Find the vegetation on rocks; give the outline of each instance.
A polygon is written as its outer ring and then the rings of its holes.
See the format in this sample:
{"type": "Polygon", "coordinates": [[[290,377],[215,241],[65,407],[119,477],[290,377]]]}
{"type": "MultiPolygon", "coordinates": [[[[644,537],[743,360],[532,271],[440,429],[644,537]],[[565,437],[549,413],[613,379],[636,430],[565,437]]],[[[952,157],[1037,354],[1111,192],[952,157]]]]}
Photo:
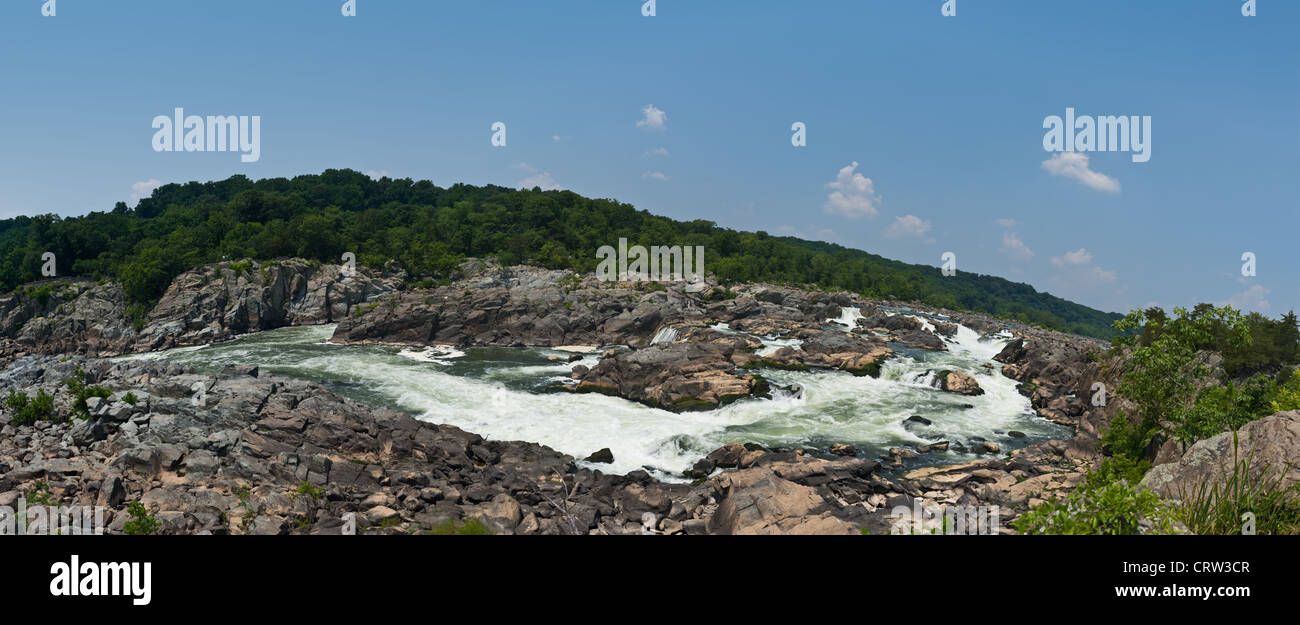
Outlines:
{"type": "Polygon", "coordinates": [[[155,534],[159,531],[160,524],[154,515],[150,514],[144,505],[139,501],[135,501],[128,505],[127,512],[131,518],[125,522],[123,533],[127,535],[150,535],[155,534]]]}
{"type": "Polygon", "coordinates": [[[1300,407],[1300,330],[1293,312],[1273,321],[1257,314],[1245,315],[1231,308],[1203,304],[1191,309],[1175,308],[1172,318],[1159,308],[1133,312],[1115,324],[1121,335],[1098,361],[1119,365],[1123,372],[1115,395],[1129,402],[1132,411],[1120,410],[1101,433],[1100,446],[1106,455],[1078,488],[1062,501],[1054,500],[1041,504],[1015,521],[1015,528],[1025,533],[1161,533],[1172,520],[1180,531],[1217,534],[1243,533],[1292,534],[1300,530],[1300,486],[1284,475],[1295,467],[1273,467],[1237,457],[1237,432],[1261,418],[1282,419],[1282,412],[1300,407]],[[1186,461],[1186,474],[1200,479],[1189,489],[1185,484],[1170,493],[1174,465],[1168,461],[1157,471],[1152,471],[1153,457],[1162,440],[1176,441],[1182,453],[1198,452],[1195,461],[1186,461]],[[1160,493],[1135,485],[1159,473],[1160,493]],[[1232,458],[1220,452],[1225,439],[1231,432],[1232,458]],[[1221,465],[1217,473],[1201,468],[1212,457],[1221,465]]]}
{"type": "Polygon", "coordinates": [[[14,413],[11,423],[16,426],[29,425],[38,421],[56,421],[57,419],[54,413],[54,398],[42,389],[38,390],[36,397],[32,399],[26,392],[20,392],[15,389],[10,389],[9,394],[5,400],[5,406],[14,413]]]}

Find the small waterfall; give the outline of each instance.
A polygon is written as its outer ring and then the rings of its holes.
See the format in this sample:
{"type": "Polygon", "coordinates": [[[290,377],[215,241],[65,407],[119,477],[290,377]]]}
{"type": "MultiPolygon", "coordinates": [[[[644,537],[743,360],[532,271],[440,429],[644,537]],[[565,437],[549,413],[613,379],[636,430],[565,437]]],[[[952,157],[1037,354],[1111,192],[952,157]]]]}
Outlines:
{"type": "Polygon", "coordinates": [[[827,319],[828,323],[836,324],[845,326],[846,331],[851,331],[857,327],[857,320],[864,318],[858,307],[842,307],[840,316],[837,318],[827,319]]]}
{"type": "Polygon", "coordinates": [[[936,371],[932,369],[928,369],[925,371],[914,375],[912,383],[917,385],[934,388],[939,388],[939,382],[936,371]]]}
{"type": "Polygon", "coordinates": [[[677,341],[679,339],[680,335],[677,329],[669,326],[662,326],[659,330],[651,342],[651,344],[670,343],[677,341]]]}

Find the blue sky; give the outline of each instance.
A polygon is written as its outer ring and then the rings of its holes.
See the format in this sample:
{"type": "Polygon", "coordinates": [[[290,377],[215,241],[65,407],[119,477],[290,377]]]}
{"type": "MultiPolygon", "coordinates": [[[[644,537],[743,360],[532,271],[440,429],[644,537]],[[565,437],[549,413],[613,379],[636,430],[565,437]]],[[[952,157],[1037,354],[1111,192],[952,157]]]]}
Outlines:
{"type": "Polygon", "coordinates": [[[1276,316],[1300,305],[1300,269],[1292,259],[1300,226],[1300,1],[1257,0],[1257,17],[1242,17],[1240,0],[1149,1],[957,0],[957,17],[940,16],[941,0],[776,1],[658,0],[656,17],[641,16],[642,0],[357,0],[358,16],[342,17],[342,0],[58,0],[56,17],[41,17],[42,0],[4,0],[0,5],[0,189],[0,216],[106,210],[150,187],[143,183],[293,175],[343,167],[433,181],[558,186],[589,196],[614,198],[665,216],[836,242],[910,262],[938,265],[945,250],[957,253],[958,269],[1000,275],[1105,310],[1227,302],[1276,316]],[[1092,153],[1074,176],[1054,174],[1043,146],[1043,119],[1071,107],[1083,115],[1151,115],[1152,160],[1134,164],[1126,153],[1092,153]],[[177,107],[195,115],[261,115],[261,160],[243,164],[236,153],[154,153],[151,120],[177,107]],[[507,123],[507,148],[492,148],[490,125],[507,123]],[[791,123],[807,123],[808,146],[791,146],[791,123]],[[1257,255],[1257,276],[1241,276],[1242,253],[1257,255]]]}

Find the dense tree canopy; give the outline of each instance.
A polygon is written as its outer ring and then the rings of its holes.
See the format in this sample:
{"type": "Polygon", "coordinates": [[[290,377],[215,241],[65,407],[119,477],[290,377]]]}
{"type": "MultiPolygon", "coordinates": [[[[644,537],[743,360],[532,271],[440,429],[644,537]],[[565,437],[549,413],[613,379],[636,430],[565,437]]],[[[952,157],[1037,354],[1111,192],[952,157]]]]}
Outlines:
{"type": "Polygon", "coordinates": [[[517,190],[494,186],[478,187],[460,184],[441,189],[428,181],[374,179],[353,170],[328,170],[321,174],[253,181],[243,176],[207,183],[168,184],[132,209],[119,202],[112,211],[68,218],[46,215],[0,220],[0,286],[6,290],[40,278],[41,256],[46,250],[57,255],[58,274],[120,279],[133,303],[153,302],[179,272],[220,259],[302,257],[337,263],[343,252],[355,252],[360,263],[373,266],[395,258],[415,278],[441,279],[464,257],[494,257],[507,264],[526,262],[552,267],[594,271],[598,246],[616,244],[620,237],[646,245],[702,245],[706,251],[705,269],[725,282],[763,281],[837,289],[995,315],[1065,331],[1106,338],[1115,335],[1111,323],[1122,317],[1076,304],[1001,278],[969,273],[944,278],[937,267],[906,264],[837,245],[721,228],[706,220],[683,222],[653,215],[614,200],[585,198],[569,191],[517,190]]]}

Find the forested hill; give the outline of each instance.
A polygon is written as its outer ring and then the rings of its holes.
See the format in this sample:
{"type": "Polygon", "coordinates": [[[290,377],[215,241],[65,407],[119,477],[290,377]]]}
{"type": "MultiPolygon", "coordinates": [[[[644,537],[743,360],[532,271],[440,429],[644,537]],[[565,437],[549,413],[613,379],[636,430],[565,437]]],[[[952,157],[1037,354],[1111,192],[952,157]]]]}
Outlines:
{"type": "Polygon", "coordinates": [[[837,245],[728,229],[703,220],[685,222],[657,216],[613,200],[586,198],[569,191],[517,190],[494,186],[478,187],[460,184],[443,189],[428,181],[374,179],[353,170],[327,170],[323,174],[252,181],[242,175],[207,183],[168,184],[132,208],[120,202],[110,211],[69,218],[47,215],[0,220],[0,285],[6,291],[41,278],[42,253],[54,252],[59,274],[119,279],[137,307],[156,300],[179,272],[226,257],[267,259],[296,256],[337,263],[344,252],[354,252],[362,265],[377,265],[396,258],[414,279],[439,280],[465,257],[495,257],[505,264],[528,263],[587,271],[595,270],[597,247],[616,244],[620,237],[645,245],[703,245],[706,250],[705,269],[725,282],[762,281],[850,290],[874,297],[888,297],[984,313],[1105,339],[1115,335],[1111,325],[1120,315],[1101,312],[1000,278],[963,272],[943,278],[937,266],[910,265],[837,245]]]}

